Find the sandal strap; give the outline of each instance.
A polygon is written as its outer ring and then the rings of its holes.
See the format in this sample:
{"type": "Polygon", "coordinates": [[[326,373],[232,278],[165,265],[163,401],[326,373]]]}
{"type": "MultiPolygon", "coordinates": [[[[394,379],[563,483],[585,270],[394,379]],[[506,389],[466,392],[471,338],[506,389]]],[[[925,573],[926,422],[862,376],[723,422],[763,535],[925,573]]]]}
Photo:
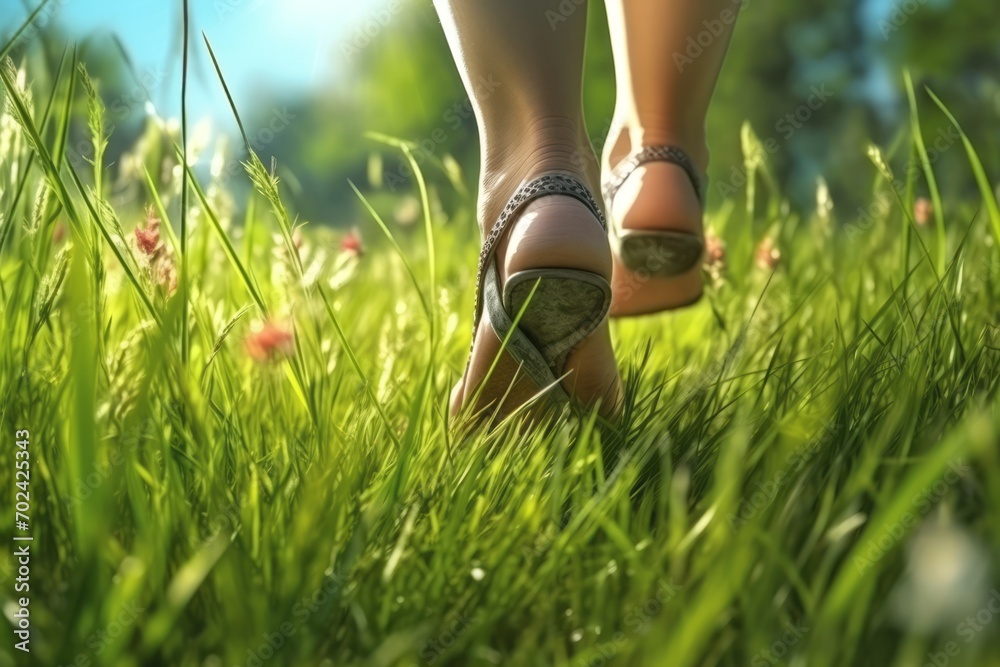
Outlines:
{"type": "Polygon", "coordinates": [[[488,264],[494,259],[499,240],[511,222],[516,221],[525,207],[532,202],[543,197],[558,195],[572,197],[585,205],[605,230],[607,226],[603,212],[587,186],[575,176],[563,173],[549,173],[521,185],[507,203],[485,240],[480,254],[476,281],[477,289],[474,312],[473,345],[475,337],[475,329],[478,325],[483,311],[483,282],[488,264]]]}
{"type": "Polygon", "coordinates": [[[667,145],[646,146],[626,158],[613,169],[609,178],[604,184],[603,192],[606,204],[610,202],[626,180],[639,166],[651,162],[665,162],[677,165],[685,171],[695,189],[699,202],[704,203],[705,189],[705,179],[695,167],[693,162],[687,153],[678,147],[667,145]]]}

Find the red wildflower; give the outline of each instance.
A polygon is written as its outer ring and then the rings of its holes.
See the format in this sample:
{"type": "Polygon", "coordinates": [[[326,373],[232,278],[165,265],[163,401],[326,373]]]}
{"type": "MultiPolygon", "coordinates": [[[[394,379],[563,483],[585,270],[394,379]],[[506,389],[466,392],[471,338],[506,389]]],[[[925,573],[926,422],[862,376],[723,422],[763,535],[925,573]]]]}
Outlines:
{"type": "Polygon", "coordinates": [[[162,243],[159,230],[160,222],[152,208],[147,208],[145,226],[136,226],[135,231],[135,242],[138,249],[142,254],[143,264],[146,268],[147,274],[151,280],[166,289],[168,294],[174,292],[177,286],[177,272],[174,263],[171,248],[162,243]]]}
{"type": "Polygon", "coordinates": [[[136,226],[135,234],[136,245],[143,254],[151,256],[156,255],[160,247],[160,236],[159,229],[160,221],[153,212],[151,208],[147,212],[147,218],[145,227],[136,226]]]}
{"type": "Polygon", "coordinates": [[[914,219],[916,223],[921,226],[927,225],[930,221],[934,214],[934,208],[932,202],[925,197],[918,197],[914,203],[914,219]]]}
{"type": "Polygon", "coordinates": [[[246,350],[251,357],[259,362],[275,361],[291,356],[294,352],[294,335],[288,327],[282,324],[274,322],[265,322],[260,329],[250,334],[245,341],[246,350]]]}
{"type": "Polygon", "coordinates": [[[709,229],[706,234],[705,240],[704,265],[704,269],[709,275],[714,285],[721,286],[722,282],[722,275],[726,266],[726,247],[724,242],[713,230],[709,229]]]}
{"type": "Polygon", "coordinates": [[[772,270],[776,268],[780,262],[781,254],[771,237],[765,237],[758,246],[756,254],[756,259],[758,267],[765,270],[772,270]]]}
{"type": "Polygon", "coordinates": [[[350,254],[356,257],[360,257],[364,251],[361,238],[357,230],[351,230],[341,239],[340,246],[341,251],[345,253],[350,254]]]}
{"type": "Polygon", "coordinates": [[[708,267],[715,267],[720,268],[725,264],[726,256],[726,249],[724,241],[713,232],[709,231],[706,235],[705,242],[705,262],[708,267]]]}

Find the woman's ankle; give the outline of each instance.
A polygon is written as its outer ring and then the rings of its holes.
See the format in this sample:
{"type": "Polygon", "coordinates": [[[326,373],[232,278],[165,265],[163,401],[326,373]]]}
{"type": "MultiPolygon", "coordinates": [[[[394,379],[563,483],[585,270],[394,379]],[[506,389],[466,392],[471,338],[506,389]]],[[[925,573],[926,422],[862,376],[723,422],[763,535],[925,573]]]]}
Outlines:
{"type": "Polygon", "coordinates": [[[612,169],[625,158],[643,147],[652,146],[672,146],[680,149],[687,154],[698,171],[705,174],[709,163],[710,155],[703,123],[686,126],[666,119],[654,117],[652,118],[621,118],[613,122],[611,132],[607,140],[603,163],[605,173],[612,169]]]}
{"type": "MultiPolygon", "coordinates": [[[[664,162],[651,162],[640,167],[622,183],[612,200],[605,203],[617,226],[626,229],[671,230],[701,235],[703,204],[700,200],[697,188],[682,167],[664,162]]],[[[644,147],[662,145],[673,146],[682,150],[689,156],[696,170],[703,175],[708,164],[709,154],[703,129],[681,131],[660,119],[642,119],[650,125],[640,126],[638,120],[618,117],[613,125],[603,156],[603,173],[605,178],[629,155],[644,147]]]]}
{"type": "Polygon", "coordinates": [[[488,134],[484,138],[479,197],[478,216],[484,231],[488,232],[510,198],[521,184],[549,173],[565,173],[578,177],[590,190],[599,204],[600,165],[586,136],[582,121],[555,117],[545,117],[488,134]]]}

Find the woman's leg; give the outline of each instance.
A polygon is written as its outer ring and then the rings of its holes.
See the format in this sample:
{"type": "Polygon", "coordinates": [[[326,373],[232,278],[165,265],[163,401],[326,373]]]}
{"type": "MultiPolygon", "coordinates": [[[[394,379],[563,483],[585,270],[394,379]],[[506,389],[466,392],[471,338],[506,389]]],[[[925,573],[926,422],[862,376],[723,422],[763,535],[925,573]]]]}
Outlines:
{"type": "MultiPolygon", "coordinates": [[[[604,151],[605,174],[630,153],[648,145],[673,145],[688,153],[698,171],[704,173],[709,157],[705,133],[706,115],[741,3],[733,0],[606,0],[615,62],[617,89],[615,120],[604,151]]],[[[621,227],[629,229],[654,229],[702,234],[702,206],[688,177],[677,165],[658,162],[645,164],[627,179],[610,204],[621,227]]],[[[685,305],[701,294],[700,265],[678,277],[667,279],[636,275],[615,260],[615,315],[659,310],[685,305]]]]}
{"type": "MultiPolygon", "coordinates": [[[[561,0],[434,0],[447,37],[473,106],[479,127],[481,152],[478,216],[481,229],[487,233],[520,183],[553,171],[574,174],[599,194],[599,172],[585,129],[581,103],[582,70],[587,5],[574,6],[573,12],[560,11],[561,0]]],[[[530,205],[498,246],[497,262],[502,282],[510,273],[531,268],[566,268],[586,270],[611,278],[611,257],[607,240],[598,222],[584,205],[567,196],[545,197],[530,205]]],[[[619,379],[605,322],[568,357],[563,385],[569,394],[587,405],[600,401],[606,413],[618,399],[619,379]]],[[[483,389],[477,409],[493,405],[510,389],[501,412],[508,412],[539,390],[517,372],[517,363],[505,353],[483,389]]],[[[485,315],[475,334],[475,343],[467,375],[453,391],[453,412],[474,395],[499,351],[500,343],[485,315]]]]}

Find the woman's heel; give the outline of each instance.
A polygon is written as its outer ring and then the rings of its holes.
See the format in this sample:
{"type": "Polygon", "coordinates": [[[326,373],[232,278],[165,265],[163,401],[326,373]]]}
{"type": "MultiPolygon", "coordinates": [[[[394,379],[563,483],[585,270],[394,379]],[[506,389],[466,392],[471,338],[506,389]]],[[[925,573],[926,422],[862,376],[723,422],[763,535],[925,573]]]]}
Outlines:
{"type": "Polygon", "coordinates": [[[606,321],[612,300],[610,253],[608,249],[603,214],[586,185],[570,174],[553,173],[523,184],[511,199],[485,241],[480,263],[479,288],[475,317],[476,326],[484,316],[505,351],[515,361],[519,372],[555,403],[582,401],[578,392],[585,386],[583,404],[609,403],[607,387],[596,391],[598,382],[566,367],[568,362],[578,364],[572,354],[606,321]],[[578,203],[552,201],[529,210],[533,201],[554,196],[570,198],[578,203]]]}
{"type": "Polygon", "coordinates": [[[611,287],[607,279],[593,272],[569,269],[536,269],[521,271],[509,276],[503,290],[502,313],[490,308],[491,325],[502,340],[510,331],[511,319],[516,319],[516,329],[508,344],[509,352],[522,364],[525,371],[537,385],[544,388],[555,383],[550,390],[557,399],[568,399],[558,382],[564,374],[566,360],[570,353],[599,326],[604,322],[609,312],[611,300],[611,287]]]}

